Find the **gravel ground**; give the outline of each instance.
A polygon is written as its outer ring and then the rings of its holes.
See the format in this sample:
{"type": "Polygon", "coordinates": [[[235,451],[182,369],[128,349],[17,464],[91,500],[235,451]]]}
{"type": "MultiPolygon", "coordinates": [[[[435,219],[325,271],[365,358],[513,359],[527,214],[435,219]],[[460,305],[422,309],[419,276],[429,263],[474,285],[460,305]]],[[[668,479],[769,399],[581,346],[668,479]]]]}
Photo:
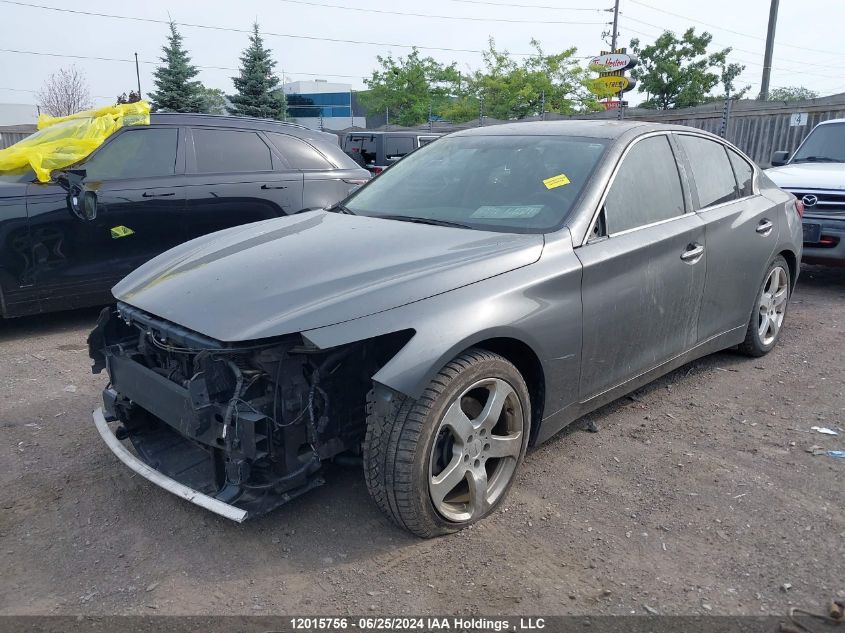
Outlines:
{"type": "Polygon", "coordinates": [[[454,614],[646,614],[781,614],[792,604],[818,610],[833,596],[845,597],[842,566],[845,519],[842,502],[845,461],[807,451],[845,448],[845,432],[834,438],[811,430],[810,426],[845,427],[845,270],[804,268],[778,349],[756,361],[725,351],[686,366],[589,416],[601,432],[584,433],[581,422],[530,453],[503,508],[480,524],[453,536],[421,541],[395,528],[370,501],[359,469],[334,467],[327,471],[327,484],[264,518],[238,526],[184,502],[141,479],[117,461],[98,436],[90,418],[105,380],[90,374],[85,340],[98,311],[87,310],[0,323],[0,614],[454,614]]]}

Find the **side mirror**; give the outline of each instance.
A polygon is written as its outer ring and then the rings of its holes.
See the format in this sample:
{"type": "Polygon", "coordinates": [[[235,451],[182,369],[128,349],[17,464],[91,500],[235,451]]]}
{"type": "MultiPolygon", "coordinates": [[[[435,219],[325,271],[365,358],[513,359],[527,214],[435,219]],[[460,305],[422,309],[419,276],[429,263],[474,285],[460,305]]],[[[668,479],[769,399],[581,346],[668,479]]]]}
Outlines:
{"type": "Polygon", "coordinates": [[[68,195],[68,204],[72,213],[82,220],[87,221],[93,221],[97,216],[97,195],[95,191],[83,189],[78,187],[73,187],[68,195]]]}
{"type": "Polygon", "coordinates": [[[771,161],[772,166],[780,166],[784,165],[788,162],[789,156],[789,151],[774,151],[771,157],[771,161]]]}

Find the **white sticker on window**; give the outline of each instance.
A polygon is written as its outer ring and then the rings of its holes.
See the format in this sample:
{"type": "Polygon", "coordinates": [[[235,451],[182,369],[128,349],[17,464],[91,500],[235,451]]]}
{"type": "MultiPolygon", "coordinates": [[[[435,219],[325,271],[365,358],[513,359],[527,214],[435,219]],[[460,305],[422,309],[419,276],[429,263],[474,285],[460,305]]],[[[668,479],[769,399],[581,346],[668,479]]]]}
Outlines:
{"type": "Polygon", "coordinates": [[[507,206],[482,206],[472,213],[470,217],[478,219],[509,219],[532,218],[538,214],[544,205],[509,205],[507,206]]]}

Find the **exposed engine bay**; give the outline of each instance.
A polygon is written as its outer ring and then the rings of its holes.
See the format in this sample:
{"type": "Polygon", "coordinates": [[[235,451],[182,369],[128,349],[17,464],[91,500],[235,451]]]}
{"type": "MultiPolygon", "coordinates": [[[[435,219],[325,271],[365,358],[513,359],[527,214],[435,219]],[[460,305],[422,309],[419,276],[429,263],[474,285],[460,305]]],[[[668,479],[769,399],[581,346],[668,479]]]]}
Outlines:
{"type": "Polygon", "coordinates": [[[250,517],[262,514],[322,483],[320,472],[322,461],[359,455],[366,428],[366,395],[373,387],[372,376],[411,338],[408,330],[327,350],[317,349],[296,333],[267,341],[223,343],[148,314],[124,303],[103,311],[88,341],[95,374],[107,369],[111,382],[103,392],[105,420],[119,422],[114,434],[120,440],[129,440],[142,461],[157,471],[194,490],[246,511],[250,517]]]}

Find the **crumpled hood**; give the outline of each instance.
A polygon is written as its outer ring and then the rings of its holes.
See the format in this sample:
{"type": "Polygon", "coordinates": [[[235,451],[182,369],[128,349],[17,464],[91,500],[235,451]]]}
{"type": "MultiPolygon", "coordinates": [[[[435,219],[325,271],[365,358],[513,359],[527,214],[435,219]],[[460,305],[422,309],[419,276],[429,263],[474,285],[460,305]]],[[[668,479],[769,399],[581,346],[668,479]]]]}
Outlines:
{"type": "Polygon", "coordinates": [[[542,235],[487,232],[316,211],[242,226],[205,236],[174,248],[137,269],[113,288],[116,299],[218,340],[230,342],[260,339],[339,323],[404,305],[533,263],[540,257],[544,241],[542,235]]]}
{"type": "Polygon", "coordinates": [[[799,163],[766,169],[765,174],[777,185],[782,188],[831,189],[845,190],[845,163],[799,163]]]}

